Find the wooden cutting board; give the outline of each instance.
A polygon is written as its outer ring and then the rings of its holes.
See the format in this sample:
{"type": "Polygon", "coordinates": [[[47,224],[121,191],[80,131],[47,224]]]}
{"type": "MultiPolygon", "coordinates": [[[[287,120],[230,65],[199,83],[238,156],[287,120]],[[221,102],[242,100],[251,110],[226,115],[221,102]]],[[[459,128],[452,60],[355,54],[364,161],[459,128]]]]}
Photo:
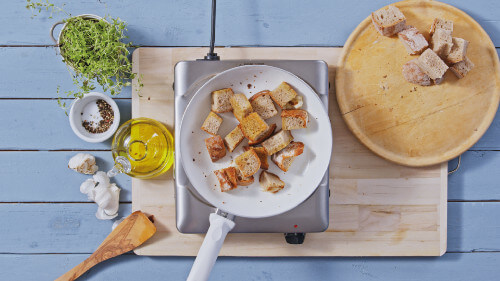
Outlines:
{"type": "Polygon", "coordinates": [[[467,55],[476,66],[464,79],[457,79],[454,74],[448,71],[442,84],[427,87],[409,83],[402,76],[402,65],[418,56],[408,56],[406,49],[397,37],[386,37],[379,34],[372,25],[370,17],[366,18],[351,35],[346,43],[342,54],[336,79],[337,96],[341,112],[348,126],[358,139],[373,151],[386,159],[405,165],[414,166],[425,166],[444,162],[456,157],[470,148],[485,132],[491,123],[497,111],[500,95],[500,72],[498,55],[490,38],[477,22],[464,12],[450,5],[435,1],[400,1],[395,4],[407,18],[407,24],[415,26],[429,39],[428,31],[435,17],[451,20],[455,23],[452,36],[470,40],[467,55]]]}
{"type": "MultiPolygon", "coordinates": [[[[222,48],[216,50],[222,59],[305,59],[324,60],[329,64],[330,98],[330,108],[329,113],[333,129],[333,152],[330,169],[330,224],[327,232],[307,234],[303,245],[287,245],[282,233],[240,234],[229,234],[221,250],[221,256],[440,256],[446,251],[447,223],[447,164],[442,164],[424,168],[413,168],[401,166],[383,159],[374,154],[358,141],[347,128],[339,112],[335,96],[334,78],[337,62],[342,48],[222,48]]],[[[148,180],[132,179],[132,208],[154,216],[157,233],[134,252],[140,255],[195,256],[205,235],[200,234],[180,234],[176,228],[174,186],[171,170],[166,175],[148,180]]],[[[135,83],[132,101],[132,117],[148,117],[158,119],[173,131],[173,73],[175,63],[182,60],[192,60],[203,57],[207,53],[207,48],[138,48],[133,55],[133,70],[143,76],[143,87],[139,95],[135,93],[135,83]]]]}

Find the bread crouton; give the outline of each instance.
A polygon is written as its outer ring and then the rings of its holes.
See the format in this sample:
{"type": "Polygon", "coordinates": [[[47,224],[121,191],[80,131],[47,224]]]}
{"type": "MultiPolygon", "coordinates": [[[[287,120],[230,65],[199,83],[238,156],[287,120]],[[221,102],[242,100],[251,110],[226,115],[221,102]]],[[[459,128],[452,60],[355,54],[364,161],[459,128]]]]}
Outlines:
{"type": "Polygon", "coordinates": [[[430,77],[420,69],[420,68],[416,63],[417,58],[412,60],[404,64],[402,72],[404,77],[408,82],[416,84],[423,86],[428,86],[432,85],[430,77]]]}
{"type": "Polygon", "coordinates": [[[296,157],[302,154],[304,150],[304,144],[301,142],[294,142],[292,141],[289,145],[280,151],[275,154],[271,157],[272,161],[282,170],[285,172],[287,172],[290,166],[296,157]]]}
{"type": "Polygon", "coordinates": [[[444,20],[439,18],[435,18],[430,28],[429,35],[432,37],[436,30],[439,29],[446,31],[451,35],[453,32],[453,22],[451,21],[444,20]]]}
{"type": "Polygon", "coordinates": [[[453,64],[450,68],[451,71],[460,79],[465,77],[474,67],[474,63],[467,57],[465,57],[463,61],[453,64]]]}
{"type": "Polygon", "coordinates": [[[444,80],[444,75],[443,77],[436,79],[432,80],[435,85],[437,85],[441,84],[444,80]]]}
{"type": "Polygon", "coordinates": [[[399,40],[401,40],[407,51],[411,55],[417,55],[422,53],[429,45],[427,41],[423,35],[414,27],[409,27],[398,33],[399,40]]]}
{"type": "Polygon", "coordinates": [[[224,141],[228,150],[231,152],[244,140],[244,136],[239,125],[238,125],[227,135],[225,136],[224,141]]]}
{"type": "Polygon", "coordinates": [[[274,122],[273,124],[269,125],[269,129],[260,137],[257,140],[253,141],[249,141],[248,144],[251,145],[256,145],[261,143],[270,137],[274,132],[277,126],[274,122]]]}
{"type": "Polygon", "coordinates": [[[270,93],[272,99],[280,108],[284,108],[288,102],[289,102],[294,99],[297,95],[296,91],[287,83],[286,82],[282,82],[279,86],[270,93]]]}
{"type": "Polygon", "coordinates": [[[205,144],[211,158],[212,162],[216,162],[222,158],[226,155],[226,148],[225,148],[223,139],[218,135],[205,139],[205,144]]]}
{"type": "Polygon", "coordinates": [[[303,100],[302,96],[298,95],[294,98],[283,107],[283,109],[298,109],[302,108],[303,104],[303,100]]]}
{"type": "Polygon", "coordinates": [[[466,40],[461,38],[453,37],[452,40],[453,45],[450,52],[446,58],[445,60],[448,64],[452,64],[457,63],[464,60],[466,55],[469,42],[466,40]]]}
{"type": "Polygon", "coordinates": [[[244,177],[239,169],[236,169],[237,181],[237,185],[242,186],[246,186],[251,185],[254,181],[254,176],[246,177],[244,177]]]}
{"type": "Polygon", "coordinates": [[[266,171],[262,171],[259,177],[259,182],[263,191],[269,192],[271,193],[275,193],[281,190],[285,187],[285,183],[275,174],[266,171]]]}
{"type": "Polygon", "coordinates": [[[392,5],[390,5],[385,8],[382,8],[376,11],[371,13],[372,22],[375,28],[381,35],[386,36],[390,36],[394,35],[403,30],[406,24],[406,19],[403,13],[399,9],[392,5]]]}
{"type": "Polygon", "coordinates": [[[285,130],[289,130],[305,128],[307,127],[308,119],[308,115],[307,111],[299,109],[295,109],[293,110],[283,110],[281,114],[282,124],[282,129],[285,130]]]}
{"type": "Polygon", "coordinates": [[[222,123],[223,119],[219,116],[213,112],[211,111],[206,118],[201,127],[202,130],[212,135],[217,135],[217,133],[222,123]]]}
{"type": "Polygon", "coordinates": [[[223,89],[212,92],[212,103],[211,108],[213,112],[220,113],[228,112],[232,111],[232,107],[230,101],[230,99],[234,94],[231,88],[225,88],[227,89],[223,89]]]}
{"type": "Polygon", "coordinates": [[[219,170],[215,170],[214,173],[219,181],[221,192],[224,192],[237,188],[237,169],[234,167],[229,167],[227,168],[221,169],[219,170]]]}
{"type": "Polygon", "coordinates": [[[432,49],[437,55],[443,59],[447,57],[451,51],[453,44],[452,38],[451,34],[446,31],[442,29],[437,29],[431,38],[431,41],[432,49]]]}
{"type": "Polygon", "coordinates": [[[266,151],[263,147],[255,147],[245,146],[244,149],[246,151],[251,150],[251,149],[255,151],[258,156],[261,163],[261,168],[265,170],[267,170],[269,167],[268,159],[268,155],[266,151]]]}
{"type": "Polygon", "coordinates": [[[230,98],[230,102],[233,109],[233,113],[236,118],[239,122],[242,122],[243,118],[250,114],[253,110],[251,105],[245,95],[240,93],[241,94],[235,94],[230,98]]]}
{"type": "Polygon", "coordinates": [[[262,145],[265,149],[268,155],[272,155],[277,152],[286,147],[293,139],[293,137],[290,131],[285,130],[281,130],[281,131],[277,133],[262,143],[262,145]]]}
{"type": "Polygon", "coordinates": [[[254,111],[258,113],[264,120],[268,119],[278,114],[278,112],[270,96],[270,91],[266,90],[258,93],[251,97],[249,100],[254,111]]]}
{"type": "Polygon", "coordinates": [[[434,51],[430,49],[427,49],[417,58],[416,63],[422,71],[428,75],[432,79],[438,79],[442,77],[446,71],[447,71],[448,67],[434,51]]]}
{"type": "Polygon", "coordinates": [[[256,141],[266,133],[269,129],[269,125],[255,112],[248,114],[248,116],[244,117],[239,125],[244,136],[251,141],[256,141]]]}
{"type": "Polygon", "coordinates": [[[260,168],[261,164],[260,160],[258,156],[254,150],[249,150],[235,158],[235,163],[236,165],[239,169],[240,170],[243,177],[249,177],[254,175],[260,168]]]}

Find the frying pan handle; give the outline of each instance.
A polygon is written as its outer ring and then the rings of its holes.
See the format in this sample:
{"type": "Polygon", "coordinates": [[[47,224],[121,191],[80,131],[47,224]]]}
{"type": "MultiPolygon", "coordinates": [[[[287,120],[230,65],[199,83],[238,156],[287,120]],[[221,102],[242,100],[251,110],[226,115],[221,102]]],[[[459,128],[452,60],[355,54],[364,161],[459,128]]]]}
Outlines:
{"type": "Polygon", "coordinates": [[[235,223],[231,220],[226,218],[216,213],[212,213],[209,218],[210,226],[193,265],[190,273],[186,281],[204,281],[208,280],[211,271],[215,263],[223,243],[228,232],[235,227],[235,223]]]}

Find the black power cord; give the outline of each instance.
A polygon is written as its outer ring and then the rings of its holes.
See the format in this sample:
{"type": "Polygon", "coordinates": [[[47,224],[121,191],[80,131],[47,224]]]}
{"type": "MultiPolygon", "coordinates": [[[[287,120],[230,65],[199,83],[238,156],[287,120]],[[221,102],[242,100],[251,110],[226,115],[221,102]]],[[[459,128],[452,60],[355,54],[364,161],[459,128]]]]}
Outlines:
{"type": "Polygon", "coordinates": [[[211,31],[210,48],[209,52],[204,58],[204,60],[216,61],[220,60],[220,57],[216,54],[218,53],[214,53],[215,35],[216,14],[216,0],[212,0],[211,22],[211,31]]]}

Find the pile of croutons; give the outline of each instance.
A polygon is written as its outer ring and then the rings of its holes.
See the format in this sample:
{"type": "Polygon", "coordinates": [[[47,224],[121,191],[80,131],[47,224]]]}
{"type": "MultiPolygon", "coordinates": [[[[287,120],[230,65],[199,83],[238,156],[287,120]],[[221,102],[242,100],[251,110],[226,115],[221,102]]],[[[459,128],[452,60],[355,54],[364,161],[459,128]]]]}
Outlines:
{"type": "Polygon", "coordinates": [[[245,152],[237,156],[234,160],[234,165],[214,172],[220,184],[220,190],[224,192],[235,189],[239,186],[248,186],[254,182],[254,175],[261,169],[263,170],[258,178],[263,191],[275,193],[283,189],[286,185],[277,175],[267,171],[269,167],[268,156],[282,170],[287,172],[296,157],[303,153],[304,147],[303,142],[294,142],[291,130],[307,128],[308,122],[308,112],[302,109],[303,99],[288,83],[282,82],[277,88],[272,91],[267,90],[257,93],[249,99],[242,93],[235,94],[231,88],[220,89],[211,93],[211,110],[200,128],[213,136],[205,139],[206,148],[213,163],[226,156],[227,151],[232,152],[246,139],[249,144],[243,147],[245,152]],[[217,114],[231,112],[240,123],[223,138],[217,133],[224,119],[217,114]],[[275,104],[281,109],[281,130],[274,134],[277,124],[269,124],[265,121],[279,114],[275,104]]]}
{"type": "Polygon", "coordinates": [[[394,6],[390,5],[386,8],[383,8],[372,13],[372,21],[375,28],[381,34],[389,37],[397,34],[410,55],[419,55],[419,57],[412,60],[403,65],[402,74],[408,82],[424,86],[436,85],[441,84],[444,79],[444,75],[449,68],[459,79],[466,76],[474,66],[472,62],[466,55],[469,42],[462,38],[452,37],[453,29],[453,21],[436,18],[432,24],[429,31],[430,39],[430,44],[419,30],[412,26],[406,25],[406,19],[403,13],[394,6]]]}

